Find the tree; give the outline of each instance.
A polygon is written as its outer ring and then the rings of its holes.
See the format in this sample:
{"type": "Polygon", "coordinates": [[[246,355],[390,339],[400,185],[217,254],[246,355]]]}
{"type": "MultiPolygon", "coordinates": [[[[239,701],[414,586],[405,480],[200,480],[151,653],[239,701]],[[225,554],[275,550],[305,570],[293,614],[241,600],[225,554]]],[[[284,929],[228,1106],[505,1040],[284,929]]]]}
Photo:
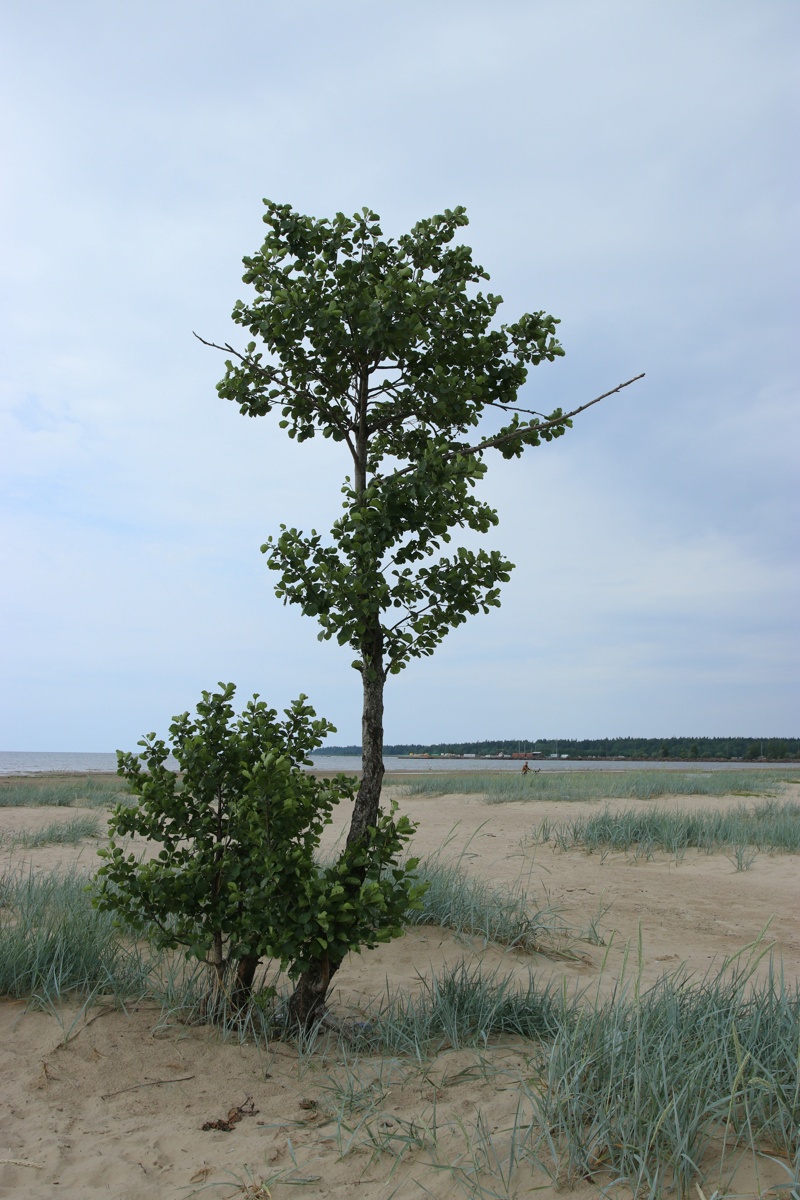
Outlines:
{"type": "Polygon", "coordinates": [[[421,889],[414,881],[414,858],[399,866],[397,858],[415,828],[406,818],[382,813],[368,838],[344,850],[332,864],[321,866],[314,860],[323,830],[331,821],[333,807],[343,798],[353,799],[354,783],[343,775],[321,781],[303,769],[332,727],[299,697],[281,719],[255,695],[238,719],[233,710],[234,685],[221,685],[221,692],[203,692],[195,718],[184,712],[171,723],[172,748],[151,733],[139,743],[143,754],[118,753],[119,773],[127,778],[139,803],[118,805],[112,817],[110,842],[97,877],[96,906],[119,913],[130,927],[148,932],[161,947],[178,948],[209,965],[212,981],[210,1005],[229,1004],[240,1009],[249,999],[260,957],[275,958],[298,984],[288,1006],[292,1021],[305,1026],[316,1014],[320,1005],[301,982],[313,964],[341,962],[349,951],[374,946],[400,934],[406,914],[421,889]],[[158,856],[146,862],[117,841],[133,833],[161,846],[158,856]],[[171,750],[179,765],[180,775],[166,764],[171,750]]]}
{"type": "Polygon", "coordinates": [[[492,325],[502,298],[474,290],[487,277],[467,246],[451,244],[468,219],[462,206],[421,222],[396,241],[384,239],[377,215],[366,208],[352,218],[315,219],[265,200],[267,235],[258,253],[244,260],[244,280],[256,291],[249,303],[236,302],[232,319],[253,336],[243,351],[206,341],[230,354],[218,392],[251,418],[279,410],[281,427],[298,442],[320,435],[342,445],[351,466],[343,487],[343,511],[327,538],[284,525],[262,548],[278,578],[276,595],[320,622],[320,637],[351,646],[362,682],[362,774],[347,840],[350,847],[365,839],[378,818],[383,766],[384,688],[388,675],[401,671],[412,658],[432,654],[445,635],[470,615],[499,605],[500,585],[508,580],[513,565],[499,552],[458,548],[449,556],[442,551],[457,526],[484,534],[498,522],[497,513],[473,493],[486,471],[485,455],[495,448],[505,459],[563,435],[577,414],[605,397],[601,396],[567,414],[558,409],[546,416],[517,403],[530,367],[564,354],[556,336],[557,320],[543,312],[527,313],[509,325],[492,325]],[[505,423],[495,432],[476,433],[483,415],[499,411],[505,423]]]}

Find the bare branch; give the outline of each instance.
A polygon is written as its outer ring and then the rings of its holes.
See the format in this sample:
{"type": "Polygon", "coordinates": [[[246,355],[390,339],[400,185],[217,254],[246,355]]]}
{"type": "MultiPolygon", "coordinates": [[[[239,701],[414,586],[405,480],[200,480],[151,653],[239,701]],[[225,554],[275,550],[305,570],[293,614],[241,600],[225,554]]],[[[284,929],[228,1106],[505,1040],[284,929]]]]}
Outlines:
{"type": "MultiPolygon", "coordinates": [[[[543,433],[550,429],[562,426],[568,421],[604,399],[620,391],[646,376],[643,372],[560,417],[534,425],[520,428],[510,433],[490,437],[475,445],[457,444],[442,456],[446,460],[461,455],[468,455],[480,453],[487,449],[496,448],[508,442],[516,440],[526,435],[543,433]]],[[[416,469],[416,465],[412,464],[385,478],[392,480],[407,474],[416,469]]]]}
{"type": "Polygon", "coordinates": [[[410,610],[399,620],[391,626],[386,626],[386,632],[391,633],[395,631],[410,620],[420,617],[435,607],[438,601],[434,599],[422,608],[414,610],[410,610]]]}
{"type": "Polygon", "coordinates": [[[229,344],[220,345],[214,342],[208,341],[193,331],[193,335],[204,345],[210,348],[214,348],[222,351],[226,351],[232,354],[243,362],[246,361],[246,356],[236,350],[229,344]]]}
{"type": "Polygon", "coordinates": [[[488,401],[488,406],[494,407],[504,411],[525,413],[532,416],[538,416],[546,419],[546,414],[541,413],[536,410],[532,410],[516,405],[505,404],[495,401],[488,401]]]}
{"type": "Polygon", "coordinates": [[[368,393],[370,398],[396,390],[405,385],[408,387],[408,381],[405,375],[401,375],[397,380],[387,380],[370,388],[368,393]]]}

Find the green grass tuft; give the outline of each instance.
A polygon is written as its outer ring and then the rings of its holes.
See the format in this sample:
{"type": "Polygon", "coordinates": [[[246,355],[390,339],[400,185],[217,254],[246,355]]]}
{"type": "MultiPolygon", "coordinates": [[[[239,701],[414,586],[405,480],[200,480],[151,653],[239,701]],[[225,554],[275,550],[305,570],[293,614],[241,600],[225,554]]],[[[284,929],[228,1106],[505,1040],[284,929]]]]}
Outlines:
{"type": "MultiPolygon", "coordinates": [[[[613,811],[607,808],[599,813],[554,825],[545,820],[529,836],[536,845],[551,841],[560,849],[579,846],[590,851],[606,848],[619,851],[637,847],[677,854],[692,846],[710,853],[732,847],[753,846],[762,851],[800,853],[800,803],[770,799],[750,807],[740,804],[726,810],[699,809],[692,811],[679,811],[660,808],[613,811]]],[[[745,869],[746,855],[741,854],[736,857],[738,869],[745,869]]]]}
{"type": "Polygon", "coordinates": [[[531,973],[526,986],[520,986],[511,975],[494,970],[486,974],[480,964],[461,963],[438,974],[421,980],[421,990],[417,995],[397,994],[389,997],[377,1014],[370,1014],[350,1035],[351,1047],[374,1054],[410,1055],[421,1059],[447,1048],[457,1049],[469,1046],[485,1046],[491,1037],[509,1034],[539,1041],[557,1034],[559,1028],[558,1001],[550,987],[540,989],[531,973]]]}
{"type": "Polygon", "coordinates": [[[421,861],[416,872],[418,880],[429,885],[421,900],[422,907],[406,914],[409,925],[434,925],[483,940],[484,944],[492,943],[525,951],[552,953],[564,943],[565,929],[554,908],[548,904],[540,907],[524,887],[497,887],[482,879],[467,876],[460,865],[460,860],[443,861],[439,853],[421,861]]]}
{"type": "Polygon", "coordinates": [[[35,996],[55,1003],[70,993],[87,994],[99,988],[120,994],[130,994],[142,987],[142,967],[133,951],[123,943],[111,917],[93,910],[87,891],[88,878],[74,870],[64,873],[35,873],[31,870],[9,869],[0,876],[0,995],[16,997],[35,996]]]}
{"type": "Polygon", "coordinates": [[[526,777],[519,772],[463,772],[437,776],[424,776],[403,782],[402,794],[408,796],[436,796],[450,794],[480,794],[489,804],[519,801],[592,801],[606,799],[628,799],[649,800],[666,795],[699,795],[720,796],[736,794],[759,795],[776,792],[795,777],[796,771],[751,769],[700,771],[663,769],[602,771],[538,771],[534,769],[526,777]]]}
{"type": "Polygon", "coordinates": [[[66,821],[55,821],[37,830],[22,830],[0,833],[0,848],[13,850],[18,848],[31,849],[53,844],[66,845],[74,845],[84,839],[98,837],[101,831],[100,821],[95,814],[82,814],[66,821]]]}
{"type": "Polygon", "coordinates": [[[527,1091],[534,1121],[532,1135],[537,1157],[548,1163],[554,1176],[569,1185],[603,1170],[633,1185],[637,1195],[662,1196],[670,1188],[687,1197],[698,1178],[698,1164],[713,1144],[720,1162],[720,1173],[745,1151],[755,1154],[759,1148],[797,1161],[800,1154],[800,992],[773,970],[763,982],[753,982],[748,971],[722,971],[697,982],[682,971],[666,977],[639,997],[634,989],[592,1006],[565,1005],[559,1017],[559,1031],[547,1053],[541,1088],[527,1091]]]}
{"type": "Polygon", "coordinates": [[[69,807],[73,806],[104,807],[123,801],[130,795],[127,783],[121,779],[95,779],[88,776],[82,779],[49,781],[45,780],[18,780],[0,781],[0,807],[39,806],[69,807]]]}

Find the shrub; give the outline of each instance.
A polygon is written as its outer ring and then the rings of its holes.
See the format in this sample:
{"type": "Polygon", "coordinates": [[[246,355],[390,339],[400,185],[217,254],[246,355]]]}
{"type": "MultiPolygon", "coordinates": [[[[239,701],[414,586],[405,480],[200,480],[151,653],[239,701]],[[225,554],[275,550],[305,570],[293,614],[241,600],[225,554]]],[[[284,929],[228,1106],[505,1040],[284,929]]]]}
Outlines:
{"type": "Polygon", "coordinates": [[[261,957],[274,958],[296,980],[314,963],[323,963],[322,977],[311,994],[298,988],[288,1004],[293,1018],[304,1025],[320,1015],[330,977],[348,952],[397,937],[421,887],[414,882],[415,859],[398,866],[398,856],[415,829],[407,818],[381,812],[365,840],[344,849],[332,864],[319,865],[314,856],[335,804],[353,795],[354,782],[342,775],[330,780],[317,779],[302,768],[333,726],[316,716],[302,695],[286,710],[283,722],[255,695],[237,720],[233,710],[234,684],[220,685],[222,691],[202,694],[195,719],[185,713],[172,720],[172,748],[151,734],[141,741],[142,755],[118,752],[119,773],[126,777],[138,802],[114,809],[109,848],[99,852],[106,860],[98,873],[97,907],[116,911],[133,929],[147,930],[161,948],[179,948],[210,966],[212,1008],[223,1001],[246,1004],[261,957]],[[116,839],[134,834],[162,846],[156,858],[145,862],[116,839]],[[181,773],[164,765],[172,752],[181,773]]]}

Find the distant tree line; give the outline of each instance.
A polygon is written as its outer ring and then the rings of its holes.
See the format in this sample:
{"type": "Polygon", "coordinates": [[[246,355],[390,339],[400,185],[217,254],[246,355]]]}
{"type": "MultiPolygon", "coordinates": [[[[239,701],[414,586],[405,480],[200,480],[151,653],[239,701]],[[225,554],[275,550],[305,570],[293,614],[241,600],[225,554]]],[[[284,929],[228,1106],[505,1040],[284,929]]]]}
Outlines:
{"type": "MultiPolygon", "coordinates": [[[[628,738],[537,740],[507,739],[464,743],[412,744],[386,744],[383,752],[391,756],[414,754],[446,755],[450,754],[507,755],[522,752],[538,752],[544,757],[556,754],[577,757],[690,760],[695,759],[732,759],[757,760],[763,756],[768,759],[800,758],[800,739],[754,738],[750,737],[712,738],[704,737],[628,738]]],[[[316,752],[325,755],[361,755],[361,747],[357,745],[345,746],[328,746],[316,752]]]]}

